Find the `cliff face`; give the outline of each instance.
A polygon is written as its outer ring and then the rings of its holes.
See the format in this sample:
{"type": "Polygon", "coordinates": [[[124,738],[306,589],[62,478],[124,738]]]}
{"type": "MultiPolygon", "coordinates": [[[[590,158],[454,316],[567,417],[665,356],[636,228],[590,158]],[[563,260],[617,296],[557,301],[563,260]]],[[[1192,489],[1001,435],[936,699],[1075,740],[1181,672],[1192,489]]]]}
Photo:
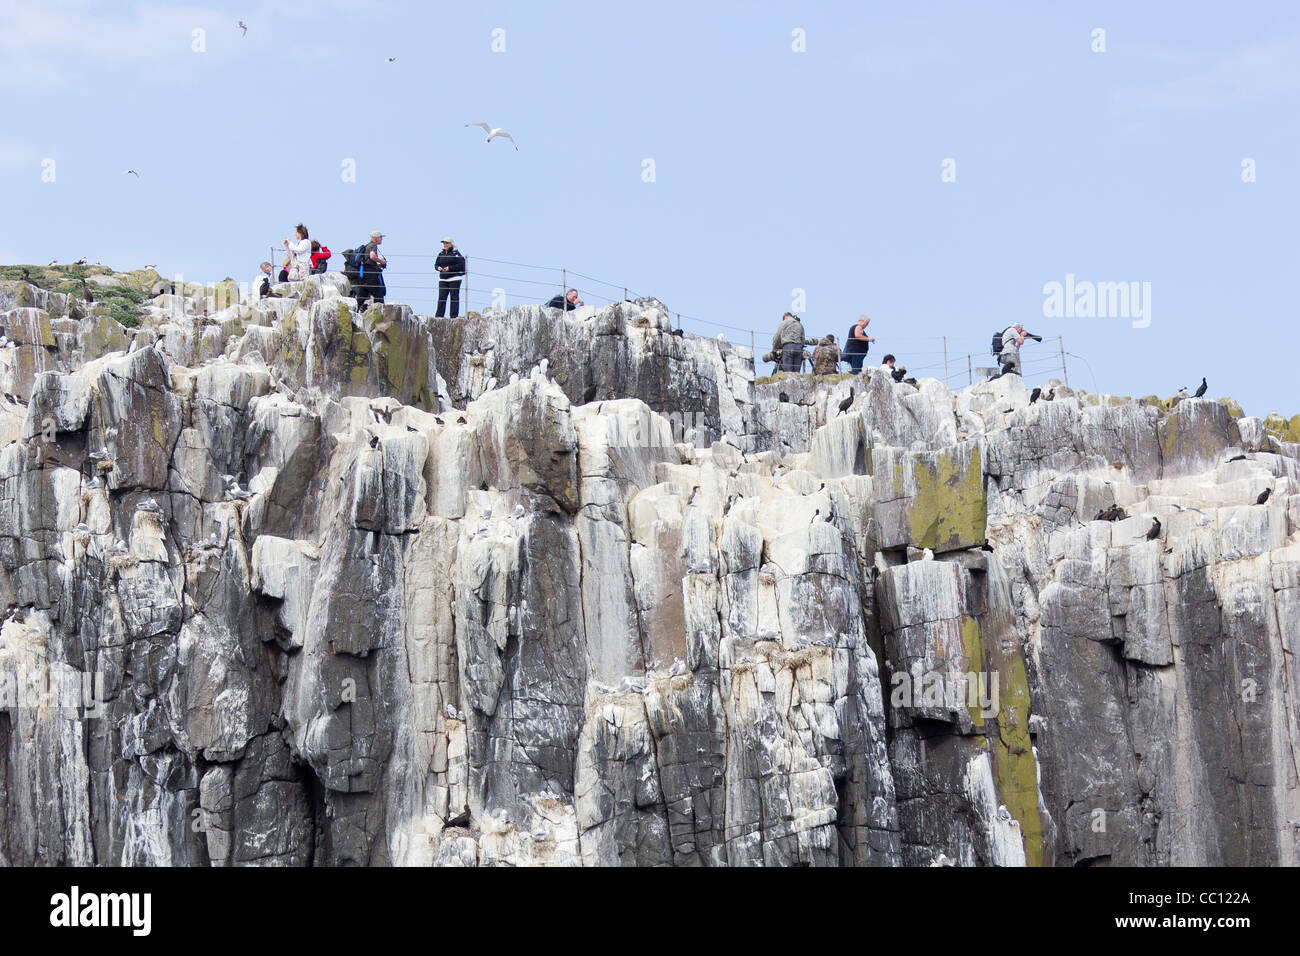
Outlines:
{"type": "Polygon", "coordinates": [[[426,320],[395,304],[358,313],[339,276],[327,274],[252,303],[227,286],[147,300],[131,330],[69,296],[0,280],[1,351],[0,596],[13,607],[0,630],[0,861],[12,864],[672,864],[676,865],[1297,864],[1297,636],[1300,632],[1300,454],[1219,402],[1143,403],[1071,392],[1032,404],[1015,376],[953,392],[928,379],[915,388],[869,372],[841,415],[849,384],[790,379],[755,385],[750,354],[719,341],[675,335],[653,299],[566,314],[529,306],[456,320],[426,320]],[[1131,518],[1091,520],[1117,503],[1131,518]]]}

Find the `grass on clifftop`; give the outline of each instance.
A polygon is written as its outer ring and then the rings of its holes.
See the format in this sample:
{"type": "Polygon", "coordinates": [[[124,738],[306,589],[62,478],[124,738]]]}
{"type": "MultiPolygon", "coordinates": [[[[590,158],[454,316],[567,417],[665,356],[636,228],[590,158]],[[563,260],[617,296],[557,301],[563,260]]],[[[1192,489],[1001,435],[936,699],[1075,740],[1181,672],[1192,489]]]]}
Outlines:
{"type": "Polygon", "coordinates": [[[28,282],[47,291],[67,294],[81,301],[88,287],[93,301],[88,306],[93,313],[108,316],[125,327],[134,328],[140,325],[139,305],[149,296],[141,284],[148,279],[148,274],[127,276],[136,285],[118,284],[105,287],[94,284],[83,285],[83,281],[91,276],[116,276],[112,269],[104,266],[58,266],[12,265],[0,267],[0,279],[22,281],[26,272],[28,282]]]}

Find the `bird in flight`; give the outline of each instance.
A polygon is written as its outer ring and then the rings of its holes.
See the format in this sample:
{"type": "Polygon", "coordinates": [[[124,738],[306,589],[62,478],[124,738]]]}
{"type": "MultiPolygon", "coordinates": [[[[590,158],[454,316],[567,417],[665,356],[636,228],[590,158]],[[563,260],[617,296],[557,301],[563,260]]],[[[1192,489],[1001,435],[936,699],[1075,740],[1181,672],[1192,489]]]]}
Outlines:
{"type": "Polygon", "coordinates": [[[246,36],[248,28],[244,22],[241,20],[237,22],[237,27],[243,31],[242,35],[246,36]]]}
{"type": "Polygon", "coordinates": [[[138,172],[133,169],[124,170],[124,174],[134,175],[139,178],[138,172]]]}
{"type": "Polygon", "coordinates": [[[387,57],[387,62],[391,63],[392,62],[396,62],[394,61],[398,58],[395,56],[391,56],[387,57]]]}
{"type": "Polygon", "coordinates": [[[486,123],[476,123],[472,124],[466,124],[466,127],[477,127],[483,129],[487,134],[486,143],[497,137],[501,137],[509,140],[517,151],[519,148],[509,133],[500,128],[494,128],[486,123]]]}

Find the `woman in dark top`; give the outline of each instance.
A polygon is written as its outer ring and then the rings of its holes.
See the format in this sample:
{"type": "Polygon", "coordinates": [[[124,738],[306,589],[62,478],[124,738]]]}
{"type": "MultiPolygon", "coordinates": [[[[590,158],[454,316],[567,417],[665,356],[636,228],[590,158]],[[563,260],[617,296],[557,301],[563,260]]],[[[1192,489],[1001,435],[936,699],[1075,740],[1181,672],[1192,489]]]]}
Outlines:
{"type": "Polygon", "coordinates": [[[860,374],[863,363],[869,349],[869,344],[876,340],[865,333],[870,320],[869,316],[861,315],[853,326],[849,329],[843,354],[850,367],[850,374],[860,374]]]}

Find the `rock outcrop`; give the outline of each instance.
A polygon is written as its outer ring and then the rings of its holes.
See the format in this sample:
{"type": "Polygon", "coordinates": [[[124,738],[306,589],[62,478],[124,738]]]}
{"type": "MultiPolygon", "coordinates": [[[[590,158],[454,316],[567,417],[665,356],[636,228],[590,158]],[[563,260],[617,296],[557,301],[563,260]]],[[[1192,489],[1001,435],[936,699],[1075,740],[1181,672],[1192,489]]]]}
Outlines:
{"type": "MultiPolygon", "coordinates": [[[[1055,400],[1031,403],[1015,375],[952,392],[933,380],[907,385],[871,370],[851,380],[791,378],[756,385],[751,353],[716,340],[676,334],[655,299],[566,313],[533,306],[429,320],[398,304],[359,311],[340,275],[321,275],[252,301],[226,283],[131,298],[138,325],[22,280],[1,281],[0,595],[9,610],[0,628],[0,862],[15,865],[1231,865],[1297,863],[1300,737],[1300,447],[1226,403],[1131,401],[1056,387],[1055,400]]],[[[157,290],[156,277],[103,273],[96,287],[157,290]]]]}

